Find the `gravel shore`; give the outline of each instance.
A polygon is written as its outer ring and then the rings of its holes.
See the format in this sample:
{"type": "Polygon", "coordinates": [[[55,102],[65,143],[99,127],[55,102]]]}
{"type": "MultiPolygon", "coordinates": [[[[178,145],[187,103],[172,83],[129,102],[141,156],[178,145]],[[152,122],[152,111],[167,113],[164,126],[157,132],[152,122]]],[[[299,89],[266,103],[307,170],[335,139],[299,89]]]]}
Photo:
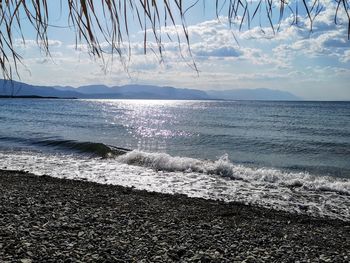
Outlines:
{"type": "Polygon", "coordinates": [[[350,262],[350,223],[342,221],[319,219],[238,204],[190,198],[180,195],[167,195],[142,191],[116,186],[102,185],[87,182],[57,179],[46,176],[38,176],[18,171],[0,171],[0,262],[148,262],[242,262],[350,262]]]}

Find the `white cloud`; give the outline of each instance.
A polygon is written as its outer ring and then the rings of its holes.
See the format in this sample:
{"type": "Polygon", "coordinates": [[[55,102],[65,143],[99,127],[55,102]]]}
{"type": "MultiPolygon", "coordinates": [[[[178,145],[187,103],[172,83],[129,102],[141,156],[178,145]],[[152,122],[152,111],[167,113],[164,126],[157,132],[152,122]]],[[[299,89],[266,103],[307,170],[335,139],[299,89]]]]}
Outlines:
{"type": "Polygon", "coordinates": [[[195,56],[206,57],[238,57],[242,55],[243,54],[241,50],[232,46],[225,45],[221,46],[211,45],[204,45],[200,43],[196,43],[191,46],[192,50],[195,55],[195,56]]]}
{"type": "MultiPolygon", "coordinates": [[[[15,47],[17,47],[23,49],[38,48],[36,47],[41,46],[45,44],[44,42],[40,40],[26,39],[15,39],[15,47]]],[[[62,45],[62,41],[58,40],[49,39],[47,42],[47,43],[49,46],[49,48],[60,48],[62,45]]]]}
{"type": "Polygon", "coordinates": [[[341,55],[340,60],[343,64],[344,63],[350,62],[350,50],[346,50],[342,56],[341,55]]]}
{"type": "MultiPolygon", "coordinates": [[[[292,91],[297,90],[298,95],[317,93],[317,85],[323,86],[322,91],[327,90],[326,86],[342,88],[348,84],[350,73],[349,67],[350,57],[350,42],[347,38],[347,29],[345,25],[334,25],[333,13],[326,9],[320,13],[313,26],[314,31],[310,32],[308,21],[305,17],[299,19],[299,26],[291,26],[292,17],[285,18],[281,23],[279,32],[274,35],[270,27],[254,27],[249,30],[239,32],[235,26],[231,29],[227,24],[227,19],[221,17],[221,22],[215,19],[188,26],[193,58],[190,54],[184,36],[182,27],[174,26],[163,28],[162,57],[164,63],[160,63],[161,59],[158,52],[158,45],[152,38],[148,38],[145,56],[143,39],[131,38],[130,43],[121,43],[125,55],[122,59],[124,63],[120,63],[116,53],[112,64],[112,56],[106,52],[104,59],[105,65],[98,60],[92,62],[91,58],[86,54],[87,46],[83,44],[77,46],[64,44],[59,41],[50,43],[57,48],[53,49],[53,60],[37,56],[33,56],[24,62],[31,68],[33,75],[39,79],[45,76],[51,76],[49,81],[66,85],[79,85],[91,83],[103,83],[113,85],[132,83],[140,83],[209,89],[251,88],[262,87],[281,89],[292,91]],[[199,71],[199,75],[188,66],[193,64],[192,58],[196,61],[199,71]],[[182,41],[179,45],[177,41],[178,33],[182,41]],[[129,45],[132,55],[128,57],[129,45]],[[166,34],[174,40],[168,41],[166,34]],[[238,38],[238,44],[234,37],[238,38]]],[[[111,46],[108,42],[100,44],[106,51],[110,50],[111,46]]],[[[37,42],[27,41],[28,46],[34,46],[37,42]]]]}

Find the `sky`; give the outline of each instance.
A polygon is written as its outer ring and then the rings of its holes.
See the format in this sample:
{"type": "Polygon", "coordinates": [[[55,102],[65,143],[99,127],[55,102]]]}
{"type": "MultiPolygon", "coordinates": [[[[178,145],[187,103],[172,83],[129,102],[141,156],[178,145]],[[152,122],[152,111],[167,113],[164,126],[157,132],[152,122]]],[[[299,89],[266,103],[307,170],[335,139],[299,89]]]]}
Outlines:
{"type": "MultiPolygon", "coordinates": [[[[157,48],[150,29],[148,29],[147,55],[143,51],[144,45],[143,41],[144,33],[140,28],[136,19],[129,19],[130,38],[125,41],[126,54],[130,44],[131,56],[125,55],[122,64],[117,56],[105,55],[105,62],[87,55],[85,44],[75,46],[74,30],[67,28],[67,8],[64,2],[60,13],[59,1],[49,1],[50,24],[64,27],[53,27],[49,29],[50,59],[38,49],[33,30],[25,20],[23,24],[25,43],[19,38],[15,38],[15,46],[23,58],[19,71],[22,82],[38,85],[58,85],[78,87],[82,85],[101,84],[112,86],[130,84],[146,84],[206,90],[220,90],[266,88],[288,91],[304,99],[317,100],[350,100],[350,42],[347,31],[348,27],[344,11],[338,14],[338,24],[334,24],[335,1],[327,0],[320,0],[323,6],[322,10],[314,21],[312,33],[305,11],[300,7],[298,25],[293,25],[294,17],[287,11],[280,22],[278,31],[274,34],[264,11],[253,20],[249,27],[246,20],[239,31],[240,22],[236,20],[229,28],[226,5],[221,11],[219,19],[216,17],[214,1],[207,1],[204,9],[202,0],[186,14],[187,28],[190,40],[191,56],[189,53],[180,23],[176,26],[161,27],[162,43],[164,50],[162,63],[159,54],[152,53],[152,48],[157,48]],[[196,64],[198,72],[192,68],[193,60],[196,64]],[[183,42],[177,43],[177,33],[183,42]]],[[[274,28],[278,27],[279,12],[277,8],[273,17],[274,28]]],[[[253,12],[258,3],[253,0],[250,7],[253,12]]]]}

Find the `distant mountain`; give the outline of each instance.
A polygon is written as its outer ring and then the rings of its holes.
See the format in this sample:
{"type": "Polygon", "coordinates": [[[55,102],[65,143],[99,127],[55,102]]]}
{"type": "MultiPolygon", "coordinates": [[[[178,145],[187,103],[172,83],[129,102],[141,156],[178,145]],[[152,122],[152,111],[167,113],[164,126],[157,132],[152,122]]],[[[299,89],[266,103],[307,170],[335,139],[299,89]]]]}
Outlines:
{"type": "Polygon", "coordinates": [[[257,89],[245,89],[225,90],[221,91],[211,90],[206,93],[211,97],[215,99],[238,100],[274,100],[278,101],[281,100],[285,100],[292,101],[301,100],[300,98],[289,92],[277,90],[268,89],[264,88],[257,89]]]}
{"type": "Polygon", "coordinates": [[[14,81],[0,80],[0,96],[37,96],[48,97],[71,98],[79,98],[122,99],[191,99],[195,100],[202,99],[210,99],[210,97],[203,91],[192,89],[181,89],[170,87],[163,87],[148,85],[131,85],[108,87],[104,85],[92,85],[75,88],[68,86],[36,86],[14,81]]]}
{"type": "Polygon", "coordinates": [[[164,87],[149,85],[134,85],[116,86],[110,87],[103,85],[89,85],[87,86],[82,86],[75,89],[70,87],[56,87],[63,91],[72,91],[74,90],[82,94],[82,97],[87,98],[108,98],[131,99],[192,99],[196,100],[201,99],[211,99],[206,92],[194,89],[182,89],[171,87],[164,87]]]}
{"type": "Polygon", "coordinates": [[[35,86],[16,81],[2,80],[0,78],[0,95],[5,96],[36,96],[49,97],[70,98],[74,98],[79,97],[80,93],[76,92],[77,91],[64,91],[56,89],[52,87],[42,86],[35,86]]]}
{"type": "Polygon", "coordinates": [[[219,99],[228,100],[300,100],[299,98],[289,92],[267,89],[244,89],[217,91],[213,90],[205,92],[200,90],[192,89],[183,89],[165,86],[164,87],[149,85],[130,85],[109,87],[104,85],[91,85],[75,88],[68,86],[36,86],[14,81],[0,80],[0,96],[12,96],[33,97],[38,96],[47,97],[70,98],[84,98],[113,99],[175,99],[180,100],[184,99],[193,100],[219,99]]]}
{"type": "Polygon", "coordinates": [[[106,86],[104,85],[89,85],[85,86],[81,86],[77,88],[74,88],[69,86],[61,87],[60,86],[54,87],[60,90],[67,91],[74,91],[85,94],[106,94],[119,93],[114,89],[116,88],[106,86]]]}

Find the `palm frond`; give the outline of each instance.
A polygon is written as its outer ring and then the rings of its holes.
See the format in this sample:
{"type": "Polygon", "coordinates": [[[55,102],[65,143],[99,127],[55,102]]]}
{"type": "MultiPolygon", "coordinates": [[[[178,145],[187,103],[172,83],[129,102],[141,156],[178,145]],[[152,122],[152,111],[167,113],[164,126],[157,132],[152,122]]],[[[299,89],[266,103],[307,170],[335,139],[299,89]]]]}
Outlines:
{"type": "MultiPolygon", "coordinates": [[[[129,40],[129,23],[136,17],[137,25],[144,34],[144,53],[148,52],[146,42],[150,37],[154,39],[157,45],[157,52],[161,59],[163,55],[162,34],[162,28],[172,26],[177,29],[177,40],[180,48],[183,41],[187,47],[187,53],[191,55],[190,38],[185,17],[193,7],[202,2],[198,0],[102,0],[98,1],[90,0],[61,0],[61,6],[66,1],[67,9],[60,11],[67,15],[69,28],[74,29],[76,46],[83,44],[87,46],[89,54],[102,60],[106,51],[101,43],[108,42],[110,49],[108,53],[115,54],[121,58],[125,52],[121,45],[129,40]]],[[[36,41],[38,46],[45,55],[50,56],[50,49],[48,35],[48,28],[58,26],[50,23],[51,14],[48,0],[7,0],[0,2],[0,69],[5,79],[12,79],[14,71],[19,77],[18,66],[22,60],[15,44],[15,38],[20,37],[25,44],[23,24],[29,24],[36,33],[36,41]]],[[[241,31],[246,24],[248,29],[251,23],[256,17],[265,15],[268,22],[274,32],[281,22],[286,10],[294,16],[294,21],[298,24],[298,16],[302,7],[308,18],[311,31],[315,19],[322,10],[321,0],[297,0],[296,4],[292,6],[288,0],[263,0],[253,3],[249,0],[216,0],[214,11],[218,18],[223,10],[227,10],[228,23],[232,27],[232,20],[240,20],[239,27],[241,31]]],[[[332,0],[334,4],[334,21],[337,25],[340,10],[344,11],[348,20],[348,36],[350,40],[350,0],[332,0]]],[[[191,66],[197,70],[194,59],[191,66]]],[[[202,0],[204,7],[206,0],[202,0]]]]}

